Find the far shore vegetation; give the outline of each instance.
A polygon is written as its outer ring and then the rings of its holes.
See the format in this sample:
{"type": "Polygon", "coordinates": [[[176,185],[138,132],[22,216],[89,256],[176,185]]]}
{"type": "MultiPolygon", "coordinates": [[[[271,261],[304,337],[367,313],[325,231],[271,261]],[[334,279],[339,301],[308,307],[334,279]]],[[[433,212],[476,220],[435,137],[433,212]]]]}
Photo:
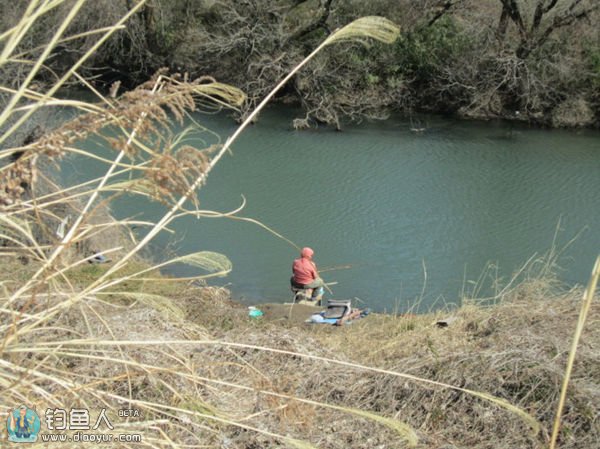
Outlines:
{"type": "MultiPolygon", "coordinates": [[[[418,120],[418,113],[433,112],[480,118],[503,118],[551,127],[587,127],[600,126],[600,3],[595,0],[370,0],[147,0],[128,18],[127,27],[115,31],[86,61],[79,71],[105,92],[116,80],[130,88],[148,80],[159,68],[166,67],[173,73],[188,73],[191,79],[207,75],[242,89],[249,96],[237,116],[245,117],[277,82],[335,30],[359,17],[374,15],[389,18],[401,28],[400,38],[392,45],[356,42],[341,50],[328,50],[294,77],[278,95],[278,101],[300,104],[304,112],[293,123],[299,128],[328,124],[339,128],[352,119],[384,118],[396,110],[418,120]]],[[[113,24],[138,2],[131,0],[101,0],[85,2],[66,30],[70,35],[113,24]]],[[[15,56],[36,57],[44,50],[39,44],[48,41],[75,2],[58,2],[28,30],[28,37],[20,41],[15,56]]],[[[51,50],[35,80],[51,83],[94,44],[94,35],[60,42],[51,50]]],[[[0,30],[17,24],[28,2],[6,2],[0,5],[0,30]]],[[[18,63],[5,64],[0,76],[5,84],[19,85],[24,75],[18,63]]]]}

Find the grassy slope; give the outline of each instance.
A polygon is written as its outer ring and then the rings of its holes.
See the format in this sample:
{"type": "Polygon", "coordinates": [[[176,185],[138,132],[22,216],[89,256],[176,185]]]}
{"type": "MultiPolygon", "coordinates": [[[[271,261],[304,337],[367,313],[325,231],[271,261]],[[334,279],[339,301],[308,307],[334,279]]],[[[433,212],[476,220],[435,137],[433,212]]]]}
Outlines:
{"type": "MultiPolygon", "coordinates": [[[[472,302],[451,313],[458,318],[447,328],[438,328],[434,322],[445,315],[436,313],[414,316],[373,315],[343,327],[307,325],[285,319],[249,319],[245,308],[230,301],[227,290],[176,285],[166,282],[130,281],[114,294],[67,309],[46,332],[34,335],[31,342],[87,337],[99,340],[157,341],[149,346],[124,345],[117,351],[86,347],[85,353],[103,357],[93,361],[65,355],[57,356],[52,369],[69,371],[68,378],[75,381],[93,378],[113,394],[184,410],[169,417],[170,422],[181,424],[170,429],[169,437],[179,443],[190,442],[188,431],[192,428],[196,439],[211,447],[248,448],[290,446],[269,435],[213,421],[220,418],[307,442],[321,448],[387,448],[406,447],[402,433],[352,412],[328,408],[307,401],[370,412],[407,423],[418,435],[417,448],[507,448],[546,447],[581,300],[581,291],[557,291],[548,280],[528,280],[507,293],[497,305],[483,308],[472,302]],[[497,405],[461,392],[408,379],[405,374],[486,393],[502,398],[530,413],[541,423],[541,432],[536,436],[522,419],[497,405]],[[220,342],[264,347],[297,353],[293,355],[205,342],[220,342]],[[396,376],[317,359],[319,357],[395,372],[396,376]],[[122,367],[109,358],[128,360],[129,367],[122,367]],[[133,299],[131,292],[143,293],[133,299]]],[[[567,403],[559,448],[591,448],[600,438],[600,426],[597,419],[600,390],[598,309],[592,309],[579,350],[567,403]]],[[[73,286],[85,285],[107,268],[103,265],[87,265],[72,273],[73,286]]],[[[28,273],[16,265],[6,268],[16,282],[28,273]]],[[[71,407],[86,396],[71,397],[71,391],[60,398],[71,407]]],[[[155,431],[144,425],[140,432],[149,440],[155,431]]],[[[29,313],[47,304],[24,305],[29,313]]],[[[88,397],[88,407],[100,406],[88,397]]],[[[152,411],[145,410],[147,420],[152,411]]]]}
{"type": "MultiPolygon", "coordinates": [[[[581,291],[554,292],[549,281],[529,280],[507,293],[498,305],[486,308],[470,303],[452,314],[459,318],[447,328],[438,328],[434,322],[444,315],[437,313],[415,316],[372,315],[343,328],[304,325],[284,319],[249,320],[244,308],[230,302],[226,290],[185,288],[173,293],[172,300],[183,312],[177,320],[163,322],[162,326],[167,335],[192,323],[208,338],[285,350],[404,373],[498,396],[524,409],[542,423],[542,432],[537,436],[516,416],[493,404],[460,392],[431,386],[399,377],[304,358],[244,349],[218,350],[214,348],[195,348],[191,357],[198,362],[197,370],[208,377],[282,394],[347,407],[353,407],[405,421],[416,430],[420,440],[419,447],[542,447],[547,440],[556,406],[565,365],[580,306],[581,291]]],[[[198,393],[202,401],[237,419],[248,417],[256,426],[310,441],[321,447],[398,447],[404,440],[386,427],[353,415],[283,398],[261,397],[255,393],[222,386],[218,391],[198,393]]],[[[578,357],[569,397],[560,447],[591,448],[600,438],[600,426],[597,420],[597,405],[600,401],[598,352],[600,348],[600,330],[594,324],[600,316],[596,309],[590,317],[578,357]]],[[[220,429],[219,434],[237,447],[264,447],[268,439],[256,434],[220,429]]],[[[134,308],[133,318],[147,313],[165,315],[155,303],[151,312],[147,306],[134,308]]],[[[131,328],[141,326],[140,334],[145,324],[133,322],[131,328]]]]}

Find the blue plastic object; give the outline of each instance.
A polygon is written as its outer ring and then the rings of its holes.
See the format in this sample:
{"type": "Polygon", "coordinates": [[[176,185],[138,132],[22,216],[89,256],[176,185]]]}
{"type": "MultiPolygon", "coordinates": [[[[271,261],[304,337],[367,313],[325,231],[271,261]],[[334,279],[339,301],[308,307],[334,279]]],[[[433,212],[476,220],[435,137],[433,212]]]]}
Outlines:
{"type": "Polygon", "coordinates": [[[249,309],[248,316],[252,318],[256,318],[260,317],[264,315],[262,311],[259,309],[255,307],[252,306],[247,309],[249,309]]]}

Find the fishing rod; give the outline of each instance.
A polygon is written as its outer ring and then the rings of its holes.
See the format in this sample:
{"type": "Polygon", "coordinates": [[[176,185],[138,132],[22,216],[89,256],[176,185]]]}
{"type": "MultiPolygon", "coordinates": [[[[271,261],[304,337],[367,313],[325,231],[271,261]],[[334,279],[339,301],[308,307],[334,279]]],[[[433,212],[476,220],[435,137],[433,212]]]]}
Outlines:
{"type": "Polygon", "coordinates": [[[339,265],[330,267],[322,268],[324,269],[319,269],[319,272],[325,272],[337,270],[348,269],[352,268],[352,265],[348,264],[346,265],[339,265]]]}

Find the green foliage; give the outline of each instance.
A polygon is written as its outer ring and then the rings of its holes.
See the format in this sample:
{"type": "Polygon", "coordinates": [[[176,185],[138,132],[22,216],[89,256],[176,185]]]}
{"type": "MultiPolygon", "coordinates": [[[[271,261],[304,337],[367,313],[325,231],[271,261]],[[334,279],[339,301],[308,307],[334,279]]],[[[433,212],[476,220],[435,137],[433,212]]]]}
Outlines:
{"type": "Polygon", "coordinates": [[[372,74],[368,73],[366,77],[368,85],[369,84],[375,84],[379,83],[380,79],[381,78],[377,75],[372,74]]]}
{"type": "Polygon", "coordinates": [[[98,278],[108,270],[108,266],[103,264],[104,265],[94,264],[85,264],[71,270],[69,274],[70,281],[75,283],[77,287],[88,284],[98,278]]]}
{"type": "Polygon", "coordinates": [[[591,44],[591,43],[586,45],[584,51],[584,56],[586,64],[589,67],[591,80],[592,83],[595,88],[600,88],[600,43],[591,44]]]}
{"type": "Polygon", "coordinates": [[[317,0],[307,0],[309,1],[302,2],[294,6],[290,4],[291,9],[289,11],[284,17],[284,23],[289,30],[291,31],[298,28],[312,20],[315,12],[318,12],[320,2],[317,0]]]}
{"type": "Polygon", "coordinates": [[[470,47],[470,40],[453,18],[449,16],[445,16],[429,27],[423,27],[404,35],[397,41],[394,51],[394,69],[408,78],[415,78],[422,82],[432,81],[438,75],[440,67],[459,59],[464,52],[470,47]]]}
{"type": "Polygon", "coordinates": [[[180,31],[173,26],[168,26],[170,27],[160,28],[155,31],[155,36],[154,38],[162,51],[164,53],[171,51],[178,45],[181,39],[180,31]]]}
{"type": "MultiPolygon", "coordinates": [[[[338,66],[338,70],[343,67],[345,72],[344,79],[346,83],[350,82],[357,88],[362,88],[371,87],[379,84],[387,78],[386,73],[386,65],[390,58],[389,51],[389,46],[379,45],[376,44],[368,47],[358,46],[352,49],[349,53],[343,54],[334,54],[330,55],[330,66],[338,66]]],[[[337,82],[332,85],[333,90],[338,89],[337,82]]]]}

